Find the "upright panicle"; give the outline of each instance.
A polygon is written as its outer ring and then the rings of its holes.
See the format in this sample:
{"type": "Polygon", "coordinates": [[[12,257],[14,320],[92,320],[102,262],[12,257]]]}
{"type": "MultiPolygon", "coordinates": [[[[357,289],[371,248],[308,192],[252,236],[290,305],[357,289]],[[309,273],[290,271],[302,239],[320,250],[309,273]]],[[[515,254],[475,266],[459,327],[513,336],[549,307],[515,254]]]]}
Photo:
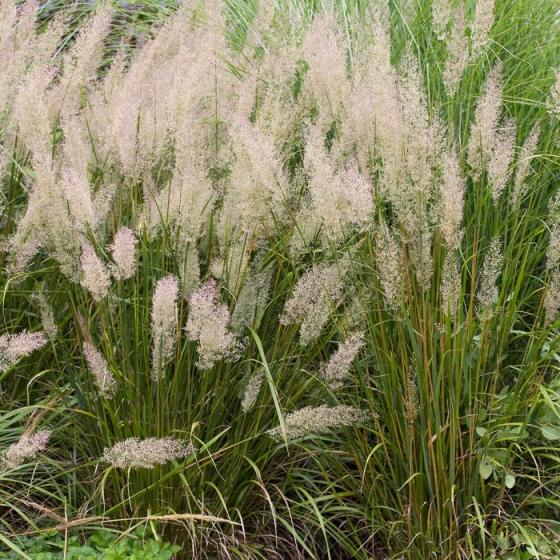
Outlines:
{"type": "Polygon", "coordinates": [[[178,281],[173,275],[169,275],[157,281],[154,289],[151,315],[152,345],[152,379],[157,382],[163,377],[165,367],[174,355],[178,323],[177,312],[177,304],[179,289],[178,281]]]}
{"type": "Polygon", "coordinates": [[[197,366],[202,369],[209,369],[219,360],[228,358],[234,355],[237,345],[235,335],[230,331],[229,326],[230,317],[228,307],[219,301],[219,291],[214,279],[210,279],[203,285],[194,291],[189,300],[189,316],[185,330],[190,340],[197,341],[198,361],[197,366]]]}

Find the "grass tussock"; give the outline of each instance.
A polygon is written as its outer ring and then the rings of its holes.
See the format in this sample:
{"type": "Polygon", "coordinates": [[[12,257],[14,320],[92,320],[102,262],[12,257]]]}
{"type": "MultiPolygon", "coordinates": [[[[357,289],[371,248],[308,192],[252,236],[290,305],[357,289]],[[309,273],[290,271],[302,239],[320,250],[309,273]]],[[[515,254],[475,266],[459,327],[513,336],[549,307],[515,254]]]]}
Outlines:
{"type": "Polygon", "coordinates": [[[560,283],[560,201],[557,190],[560,155],[560,7],[553,1],[502,0],[305,3],[167,2],[77,4],[62,10],[64,3],[5,0],[0,7],[0,203],[2,318],[0,341],[0,542],[6,549],[25,558],[26,537],[52,530],[81,535],[105,525],[129,535],[140,527],[181,545],[184,558],[550,559],[559,557],[560,425],[559,339],[560,283]]]}

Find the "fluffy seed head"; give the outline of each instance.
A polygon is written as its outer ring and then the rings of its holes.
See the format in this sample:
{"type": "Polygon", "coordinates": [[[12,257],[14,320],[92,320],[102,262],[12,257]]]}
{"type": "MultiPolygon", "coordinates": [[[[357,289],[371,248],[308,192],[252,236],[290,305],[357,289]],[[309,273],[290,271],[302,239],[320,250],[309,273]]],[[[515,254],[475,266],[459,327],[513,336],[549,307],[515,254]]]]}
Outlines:
{"type": "Polygon", "coordinates": [[[47,342],[47,338],[43,332],[36,332],[32,333],[25,331],[15,334],[6,333],[0,336],[0,372],[5,371],[17,363],[21,359],[29,355],[33,352],[43,347],[47,342]]]}
{"type": "Polygon", "coordinates": [[[556,119],[560,119],[560,69],[558,69],[556,73],[555,81],[550,92],[549,109],[551,116],[556,119]]]}
{"type": "Polygon", "coordinates": [[[89,370],[92,375],[101,395],[106,398],[112,398],[116,389],[116,381],[112,374],[104,357],[94,346],[84,341],[83,346],[83,351],[89,370]]]}
{"type": "Polygon", "coordinates": [[[39,305],[42,325],[45,333],[50,342],[55,340],[57,335],[58,329],[56,324],[52,307],[49,303],[45,295],[42,291],[39,291],[34,295],[39,305]]]}
{"type": "Polygon", "coordinates": [[[393,310],[398,308],[403,290],[404,282],[402,267],[401,249],[397,240],[392,232],[385,224],[381,224],[376,235],[376,244],[377,248],[376,255],[377,269],[382,289],[388,304],[393,310]]]}
{"type": "Polygon", "coordinates": [[[52,432],[44,429],[33,434],[23,434],[18,441],[10,445],[0,456],[0,469],[5,470],[13,469],[21,465],[27,460],[35,458],[37,454],[45,449],[51,436],[52,432]]]}
{"type": "Polygon", "coordinates": [[[135,275],[136,265],[136,252],[137,240],[132,230],[127,227],[121,227],[115,235],[111,248],[111,252],[114,263],[113,274],[118,280],[122,280],[130,278],[135,275]]]}
{"type": "Polygon", "coordinates": [[[500,237],[492,240],[485,256],[480,279],[480,283],[477,295],[477,300],[478,304],[477,311],[480,317],[487,317],[492,308],[498,300],[499,292],[497,285],[498,279],[502,271],[503,260],[500,237]]]}
{"type": "Polygon", "coordinates": [[[544,303],[545,315],[545,325],[549,325],[554,322],[560,310],[560,269],[555,269],[549,274],[544,303]]]}
{"type": "Polygon", "coordinates": [[[533,170],[531,166],[531,160],[535,157],[540,134],[540,123],[536,123],[533,127],[529,135],[522,146],[517,164],[515,175],[514,188],[512,193],[511,202],[514,207],[525,194],[527,188],[525,182],[528,177],[532,174],[533,170]]]}
{"type": "Polygon", "coordinates": [[[497,203],[505,187],[510,175],[510,169],[514,154],[516,131],[515,122],[511,119],[507,121],[502,129],[498,131],[495,147],[490,161],[488,165],[488,180],[491,188],[491,192],[494,203],[497,203]]]}
{"type": "Polygon", "coordinates": [[[202,369],[209,369],[219,360],[233,356],[237,347],[235,335],[229,329],[229,322],[230,318],[228,306],[219,302],[219,292],[215,279],[211,279],[192,293],[189,303],[189,317],[185,329],[190,340],[199,342],[197,348],[199,357],[197,365],[202,369]]]}
{"type": "Polygon", "coordinates": [[[284,325],[296,323],[300,323],[300,342],[304,346],[318,337],[329,318],[333,309],[341,298],[343,290],[343,280],[346,269],[346,263],[335,263],[331,265],[316,264],[298,280],[290,298],[286,303],[283,313],[279,322],[284,325]]]}
{"type": "MultiPolygon", "coordinates": [[[[284,424],[286,435],[286,439],[290,440],[298,438],[310,433],[320,433],[339,428],[350,426],[365,420],[367,416],[365,412],[357,408],[346,405],[329,406],[325,405],[314,406],[307,406],[287,414],[284,419],[284,424]]],[[[272,429],[267,432],[274,440],[282,441],[283,436],[281,425],[272,429]]]]}
{"type": "Polygon", "coordinates": [[[113,447],[104,449],[103,457],[103,461],[112,464],[115,468],[126,469],[136,469],[141,468],[152,469],[158,465],[162,465],[170,461],[181,459],[194,453],[195,449],[191,443],[170,437],[160,438],[151,437],[143,440],[133,437],[117,443],[113,447]]]}
{"type": "Polygon", "coordinates": [[[321,376],[331,389],[336,389],[342,386],[343,382],[348,376],[352,362],[355,358],[360,350],[364,345],[364,334],[360,332],[353,334],[340,344],[336,352],[331,357],[328,363],[323,366],[321,370],[321,376]]]}
{"type": "Polygon", "coordinates": [[[172,357],[175,349],[175,340],[177,328],[177,303],[179,288],[177,278],[172,275],[169,275],[157,281],[154,289],[151,318],[152,340],[152,377],[155,381],[159,381],[163,374],[163,370],[172,357]]]}
{"type": "Polygon", "coordinates": [[[448,152],[444,160],[443,177],[440,189],[441,199],[442,202],[441,207],[440,227],[443,238],[448,248],[452,250],[458,248],[461,242],[463,233],[461,227],[463,217],[464,197],[465,184],[462,177],[458,160],[455,154],[448,152]]]}
{"type": "Polygon", "coordinates": [[[264,373],[261,371],[257,371],[251,375],[248,381],[242,396],[241,407],[244,413],[246,413],[253,408],[259,394],[261,388],[264,381],[264,373]]]}
{"type": "Polygon", "coordinates": [[[453,96],[457,93],[468,59],[468,44],[465,32],[465,17],[463,4],[460,2],[455,11],[453,18],[453,25],[451,35],[448,44],[448,54],[443,76],[443,80],[446,91],[449,96],[453,96]]]}
{"type": "Polygon", "coordinates": [[[88,243],[84,243],[81,258],[81,283],[84,288],[88,290],[95,301],[101,301],[108,293],[110,286],[110,274],[106,266],[97,255],[93,247],[88,243]]]}
{"type": "Polygon", "coordinates": [[[479,56],[490,41],[489,33],[494,23],[494,0],[477,0],[474,18],[471,27],[471,56],[473,59],[479,56]]]}
{"type": "Polygon", "coordinates": [[[501,64],[498,63],[491,72],[486,82],[483,93],[477,104],[469,140],[467,160],[472,170],[475,180],[479,179],[492,156],[496,142],[498,123],[501,105],[502,85],[502,73],[501,64]]]}

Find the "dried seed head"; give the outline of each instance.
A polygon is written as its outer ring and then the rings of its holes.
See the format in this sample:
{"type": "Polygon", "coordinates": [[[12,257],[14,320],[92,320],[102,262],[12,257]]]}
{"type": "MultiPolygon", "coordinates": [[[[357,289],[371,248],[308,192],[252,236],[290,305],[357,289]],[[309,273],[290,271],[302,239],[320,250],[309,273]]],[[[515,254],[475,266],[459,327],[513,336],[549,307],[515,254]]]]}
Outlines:
{"type": "Polygon", "coordinates": [[[476,108],[474,122],[472,123],[468,149],[467,161],[471,168],[474,179],[479,180],[492,156],[496,142],[498,124],[501,107],[502,85],[502,71],[501,66],[499,62],[492,70],[486,82],[483,93],[479,100],[476,108]]]}
{"type": "Polygon", "coordinates": [[[331,357],[328,363],[324,364],[321,369],[321,376],[332,390],[341,387],[346,378],[348,377],[351,365],[360,350],[364,345],[364,335],[361,331],[353,334],[347,338],[347,340],[340,344],[336,352],[331,357]]]}
{"type": "Polygon", "coordinates": [[[35,295],[36,300],[38,301],[43,329],[49,341],[53,342],[56,338],[58,330],[54,317],[54,312],[45,295],[42,291],[38,291],[35,295]]]}
{"type": "Polygon", "coordinates": [[[460,2],[455,11],[453,18],[453,25],[450,38],[448,44],[448,54],[443,76],[443,80],[446,91],[449,96],[453,96],[457,93],[468,59],[468,43],[465,31],[465,16],[463,4],[460,2]]]}
{"type": "Polygon", "coordinates": [[[47,342],[47,338],[43,332],[36,332],[32,333],[25,331],[15,334],[6,333],[0,336],[0,372],[5,371],[17,363],[21,359],[29,355],[33,352],[43,347],[47,342]]]}
{"type": "MultiPolygon", "coordinates": [[[[344,405],[331,406],[323,405],[314,407],[307,406],[287,414],[284,419],[284,423],[286,439],[290,440],[298,438],[310,433],[320,433],[343,427],[347,427],[362,422],[367,418],[367,414],[363,411],[355,407],[344,405]]],[[[273,439],[281,441],[283,437],[281,426],[272,429],[267,432],[273,439]]]]}
{"type": "Polygon", "coordinates": [[[116,279],[121,280],[130,278],[135,275],[136,267],[136,252],[137,240],[132,230],[127,227],[121,227],[115,235],[111,249],[112,258],[115,264],[112,271],[116,279]]]}
{"type": "Polygon", "coordinates": [[[103,461],[112,464],[115,468],[126,469],[136,469],[141,468],[152,469],[158,465],[162,465],[170,461],[178,460],[193,454],[196,450],[191,443],[170,437],[160,438],[151,437],[143,440],[133,437],[117,443],[113,447],[104,449],[103,457],[103,461]]]}
{"type": "Polygon", "coordinates": [[[112,398],[116,389],[116,381],[112,374],[104,357],[95,347],[85,341],[83,344],[83,351],[89,370],[92,375],[101,395],[106,398],[112,398]]]}
{"type": "Polygon", "coordinates": [[[280,321],[282,325],[300,323],[300,342],[304,346],[318,337],[329,318],[333,309],[340,300],[343,292],[343,281],[347,266],[343,261],[329,265],[321,264],[315,265],[302,276],[296,284],[290,298],[286,303],[280,321]]]}
{"type": "Polygon", "coordinates": [[[544,303],[545,315],[545,325],[551,325],[556,319],[560,310],[560,269],[555,269],[549,273],[544,303]]]}
{"type": "Polygon", "coordinates": [[[535,123],[529,135],[523,145],[520,152],[515,175],[515,180],[511,200],[512,205],[516,206],[521,199],[525,194],[527,188],[525,183],[527,178],[532,174],[533,170],[531,166],[531,161],[536,155],[540,132],[540,123],[535,123]]]}
{"type": "Polygon", "coordinates": [[[454,253],[448,253],[445,260],[440,289],[441,297],[441,307],[444,314],[453,318],[457,315],[458,308],[461,292],[461,280],[456,260],[454,253]]]}
{"type": "Polygon", "coordinates": [[[488,165],[488,179],[491,189],[492,199],[496,205],[505,187],[510,175],[510,169],[514,156],[514,152],[516,132],[516,127],[513,119],[509,119],[501,130],[498,131],[495,147],[493,151],[492,157],[488,165]]]}
{"type": "Polygon", "coordinates": [[[169,275],[157,281],[154,290],[151,317],[152,341],[152,377],[155,382],[159,381],[163,375],[164,369],[173,356],[175,348],[175,343],[178,320],[177,319],[177,304],[179,288],[177,278],[172,275],[169,275]]]}
{"type": "Polygon", "coordinates": [[[377,232],[376,239],[376,257],[377,269],[381,285],[387,302],[390,307],[395,310],[399,307],[404,285],[404,281],[402,269],[402,261],[400,245],[392,232],[385,224],[381,224],[377,232]]]}
{"type": "Polygon", "coordinates": [[[84,243],[82,251],[81,262],[81,269],[82,273],[81,280],[81,285],[88,290],[95,301],[101,301],[108,293],[110,286],[110,274],[107,268],[97,255],[93,247],[88,243],[84,243]]]}
{"type": "Polygon", "coordinates": [[[558,69],[556,73],[555,81],[551,89],[549,99],[549,111],[551,116],[556,119],[560,119],[560,69],[558,69]]]}
{"type": "Polygon", "coordinates": [[[272,268],[268,267],[263,270],[251,270],[249,276],[246,280],[237,299],[235,307],[231,319],[231,327],[233,331],[239,334],[247,327],[257,328],[264,313],[269,297],[270,287],[272,276],[272,268]]]}
{"type": "Polygon", "coordinates": [[[494,0],[477,0],[474,18],[471,27],[471,56],[473,59],[479,56],[490,41],[489,34],[494,22],[494,0]]]}
{"type": "Polygon", "coordinates": [[[485,256],[480,279],[480,283],[477,295],[478,306],[476,311],[481,318],[488,318],[492,308],[498,300],[499,292],[497,285],[498,279],[502,271],[503,259],[501,248],[501,242],[499,237],[492,240],[485,256]]]}
{"type": "Polygon", "coordinates": [[[52,431],[42,430],[31,434],[23,434],[18,441],[12,444],[4,451],[0,454],[0,470],[8,470],[13,469],[21,465],[27,460],[35,458],[37,454],[46,449],[47,445],[52,433],[52,431]]]}
{"type": "Polygon", "coordinates": [[[549,212],[548,225],[550,232],[549,242],[546,255],[546,267],[548,272],[559,267],[560,263],[560,193],[557,193],[551,200],[549,204],[549,212]]]}
{"type": "Polygon", "coordinates": [[[214,279],[210,279],[203,285],[192,293],[189,303],[189,316],[185,330],[190,340],[197,341],[198,361],[197,366],[202,369],[209,369],[219,360],[232,357],[238,347],[235,336],[229,329],[229,322],[230,318],[228,306],[219,302],[219,291],[214,279]]]}
{"type": "Polygon", "coordinates": [[[264,373],[261,371],[257,371],[252,374],[249,378],[246,386],[242,396],[241,406],[244,413],[246,413],[253,408],[258,396],[264,381],[264,373]]]}
{"type": "Polygon", "coordinates": [[[440,187],[441,205],[440,229],[445,243],[450,250],[456,249],[460,246],[463,234],[461,227],[463,218],[464,196],[465,185],[462,177],[458,160],[455,154],[448,152],[444,160],[443,179],[440,187]]]}

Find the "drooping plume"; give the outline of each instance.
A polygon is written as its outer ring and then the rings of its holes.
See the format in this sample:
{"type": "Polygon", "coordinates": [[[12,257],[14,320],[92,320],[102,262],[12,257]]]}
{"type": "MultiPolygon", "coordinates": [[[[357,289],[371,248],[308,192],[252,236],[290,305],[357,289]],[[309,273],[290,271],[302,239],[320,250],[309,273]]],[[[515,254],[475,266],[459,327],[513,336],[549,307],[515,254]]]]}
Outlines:
{"type": "Polygon", "coordinates": [[[162,465],[168,462],[178,460],[193,454],[196,451],[192,444],[182,440],[171,437],[157,438],[153,437],[141,440],[142,439],[132,437],[117,443],[113,447],[104,449],[103,457],[103,461],[111,464],[113,467],[121,469],[137,469],[141,468],[152,469],[158,465],[162,465]]]}
{"type": "Polygon", "coordinates": [[[347,266],[343,261],[331,265],[319,264],[315,265],[309,270],[303,274],[296,284],[290,298],[286,303],[283,313],[280,319],[281,324],[286,325],[295,323],[300,324],[300,342],[304,347],[318,337],[343,293],[343,281],[347,266]]]}
{"type": "Polygon", "coordinates": [[[35,351],[43,347],[47,342],[47,338],[43,332],[37,332],[31,333],[25,330],[15,334],[7,333],[0,336],[0,372],[4,372],[15,364],[21,359],[29,355],[35,351]]]}
{"type": "Polygon", "coordinates": [[[31,434],[23,434],[18,441],[12,444],[4,451],[0,455],[0,471],[10,470],[22,465],[25,461],[33,459],[41,452],[45,450],[52,433],[51,431],[46,430],[42,430],[31,434]]]}
{"type": "Polygon", "coordinates": [[[351,365],[358,353],[364,345],[364,334],[361,332],[350,335],[344,342],[343,341],[328,362],[321,367],[321,376],[331,389],[336,389],[342,386],[349,373],[351,365]]]}
{"type": "MultiPolygon", "coordinates": [[[[366,413],[360,409],[346,405],[329,406],[325,405],[314,406],[307,406],[287,414],[284,419],[285,434],[287,440],[296,439],[311,433],[321,433],[336,429],[353,425],[366,420],[366,413]]],[[[281,427],[281,425],[272,429],[267,432],[273,439],[280,441],[284,438],[281,427]]]]}

